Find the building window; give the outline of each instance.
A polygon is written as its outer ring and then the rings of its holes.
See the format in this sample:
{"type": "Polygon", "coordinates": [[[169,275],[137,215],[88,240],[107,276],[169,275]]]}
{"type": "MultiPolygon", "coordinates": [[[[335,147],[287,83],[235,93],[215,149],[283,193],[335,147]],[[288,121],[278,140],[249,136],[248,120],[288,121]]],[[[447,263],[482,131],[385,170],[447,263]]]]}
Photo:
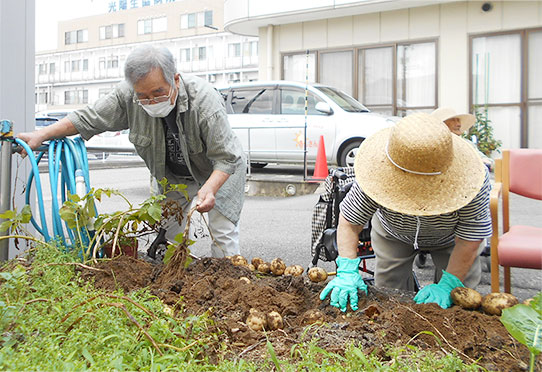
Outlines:
{"type": "Polygon", "coordinates": [[[72,60],[71,63],[71,71],[74,72],[78,72],[80,69],[80,60],[72,60]]]}
{"type": "Polygon", "coordinates": [[[167,17],[159,17],[159,18],[140,20],[138,22],[138,34],[147,34],[152,33],[163,32],[167,30],[167,17]]]}
{"type": "Polygon", "coordinates": [[[257,41],[253,41],[249,42],[248,41],[243,44],[243,55],[246,57],[253,57],[258,55],[258,43],[257,41]]]}
{"type": "Polygon", "coordinates": [[[316,82],[316,55],[313,51],[307,56],[304,52],[303,54],[287,55],[283,56],[283,76],[285,80],[301,81],[305,81],[307,80],[306,76],[308,76],[308,81],[312,83],[316,82]]]}
{"type": "Polygon", "coordinates": [[[188,28],[195,28],[196,26],[196,14],[194,13],[190,13],[192,14],[188,14],[188,28]]]}
{"type": "Polygon", "coordinates": [[[84,89],[85,90],[77,90],[65,91],[64,94],[64,104],[88,104],[88,90],[84,89]]]}
{"type": "Polygon", "coordinates": [[[111,56],[107,61],[107,68],[109,69],[114,68],[118,68],[118,56],[111,56]]]}
{"type": "Polygon", "coordinates": [[[228,45],[228,57],[240,57],[240,43],[231,43],[229,44],[228,45]]]}
{"type": "Polygon", "coordinates": [[[192,59],[195,61],[201,60],[205,60],[207,58],[206,54],[206,47],[197,47],[197,46],[192,48],[192,59]]]}
{"type": "Polygon", "coordinates": [[[211,11],[205,11],[204,14],[204,26],[209,26],[213,25],[213,12],[211,11]]]}
{"type": "Polygon", "coordinates": [[[319,57],[319,82],[336,87],[351,95],[353,94],[353,51],[328,52],[322,52],[319,57]]]}
{"type": "Polygon", "coordinates": [[[55,74],[56,70],[55,67],[55,63],[49,63],[49,74],[55,74]]]}
{"type": "Polygon", "coordinates": [[[108,39],[123,37],[124,37],[124,24],[113,24],[111,25],[105,26],[101,26],[99,30],[101,40],[108,39]]]}
{"type": "Polygon", "coordinates": [[[180,50],[180,58],[181,62],[190,62],[191,60],[191,49],[189,48],[184,48],[180,50]]]}
{"type": "Polygon", "coordinates": [[[198,50],[198,60],[205,60],[207,58],[206,53],[206,47],[199,47],[198,50]]]}
{"type": "Polygon", "coordinates": [[[38,65],[38,74],[41,75],[47,74],[47,65],[46,63],[42,63],[38,65]]]}
{"type": "Polygon", "coordinates": [[[83,59],[82,62],[82,70],[84,71],[88,71],[88,59],[83,59]]]}
{"type": "Polygon", "coordinates": [[[397,107],[398,113],[402,116],[414,111],[426,110],[430,111],[436,108],[436,47],[434,42],[425,43],[407,44],[397,46],[397,107]]]}
{"type": "Polygon", "coordinates": [[[88,41],[88,30],[84,29],[80,29],[82,30],[71,31],[65,32],[65,45],[67,45],[79,43],[83,43],[88,41]]]}
{"type": "Polygon", "coordinates": [[[104,57],[100,57],[99,60],[99,70],[105,70],[106,65],[106,61],[104,57]]]}
{"type": "Polygon", "coordinates": [[[502,141],[502,148],[542,148],[542,126],[540,120],[542,113],[542,83],[540,61],[542,46],[542,28],[530,30],[522,30],[501,34],[492,34],[471,36],[471,72],[470,83],[471,87],[470,102],[471,106],[480,111],[490,120],[494,130],[494,134],[497,139],[502,141]]]}

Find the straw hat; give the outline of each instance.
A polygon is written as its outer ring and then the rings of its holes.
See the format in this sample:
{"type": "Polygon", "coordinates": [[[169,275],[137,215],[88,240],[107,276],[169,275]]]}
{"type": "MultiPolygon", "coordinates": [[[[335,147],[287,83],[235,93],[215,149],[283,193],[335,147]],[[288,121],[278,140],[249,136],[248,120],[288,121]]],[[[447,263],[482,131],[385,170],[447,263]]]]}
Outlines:
{"type": "Polygon", "coordinates": [[[462,133],[466,131],[475,123],[476,119],[474,115],[470,114],[456,114],[455,110],[451,108],[447,108],[439,108],[434,111],[430,114],[443,122],[449,119],[456,118],[460,119],[461,126],[460,131],[462,133]]]}
{"type": "Polygon", "coordinates": [[[455,211],[469,203],[477,194],[483,185],[485,174],[484,166],[479,156],[471,145],[459,136],[452,134],[444,123],[427,113],[416,113],[401,119],[395,126],[381,130],[363,141],[357,153],[354,166],[356,180],[364,192],[377,203],[393,211],[410,215],[437,215],[455,211]]]}

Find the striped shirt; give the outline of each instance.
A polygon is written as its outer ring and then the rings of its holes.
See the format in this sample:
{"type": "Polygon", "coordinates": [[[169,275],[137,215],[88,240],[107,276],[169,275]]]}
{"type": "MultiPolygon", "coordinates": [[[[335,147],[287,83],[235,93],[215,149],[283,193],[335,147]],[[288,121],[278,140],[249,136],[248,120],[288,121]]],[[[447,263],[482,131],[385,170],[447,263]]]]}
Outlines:
{"type": "Polygon", "coordinates": [[[365,225],[370,219],[376,213],[385,231],[397,239],[407,244],[416,244],[420,248],[433,248],[451,244],[455,237],[470,241],[482,240],[491,236],[492,232],[491,218],[489,207],[489,195],[491,186],[487,170],[484,183],[479,192],[470,203],[456,211],[444,214],[431,216],[417,216],[402,214],[388,209],[378,204],[365,194],[356,181],[340,205],[340,210],[345,219],[353,225],[365,225]]]}

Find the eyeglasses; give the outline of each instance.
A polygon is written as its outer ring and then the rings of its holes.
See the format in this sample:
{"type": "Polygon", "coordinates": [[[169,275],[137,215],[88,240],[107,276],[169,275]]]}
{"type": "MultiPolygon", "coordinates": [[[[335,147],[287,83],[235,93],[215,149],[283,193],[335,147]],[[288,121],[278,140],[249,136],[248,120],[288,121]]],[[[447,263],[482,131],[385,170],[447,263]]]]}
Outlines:
{"type": "Polygon", "coordinates": [[[135,93],[133,97],[133,102],[138,104],[141,105],[149,105],[152,103],[150,102],[159,103],[164,102],[170,99],[172,92],[172,88],[174,87],[170,87],[170,90],[168,95],[166,95],[155,97],[148,99],[137,99],[135,93]]]}

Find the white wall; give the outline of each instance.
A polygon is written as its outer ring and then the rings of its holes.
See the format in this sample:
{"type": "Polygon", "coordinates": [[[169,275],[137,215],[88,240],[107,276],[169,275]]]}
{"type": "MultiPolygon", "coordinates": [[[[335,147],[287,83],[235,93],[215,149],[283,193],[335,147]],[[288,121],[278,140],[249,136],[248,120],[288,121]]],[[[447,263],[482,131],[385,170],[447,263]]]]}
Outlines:
{"type": "MultiPolygon", "coordinates": [[[[0,4],[0,119],[7,119],[13,121],[15,133],[34,129],[34,51],[35,7],[34,0],[28,0],[6,1],[2,0],[0,4]]],[[[15,202],[19,211],[24,205],[24,195],[20,195],[23,189],[22,180],[26,180],[30,169],[28,161],[20,161],[19,155],[14,155],[12,163],[12,175],[14,175],[18,165],[18,185],[13,184],[16,178],[12,177],[11,193],[15,192],[15,202]]],[[[13,258],[17,252],[11,243],[9,253],[9,258],[13,258]]]]}
{"type": "MultiPolygon", "coordinates": [[[[325,49],[382,44],[413,40],[438,39],[438,89],[439,105],[453,107],[460,111],[468,112],[469,72],[469,50],[468,39],[470,34],[493,32],[536,27],[542,26],[542,1],[492,1],[493,9],[487,13],[480,9],[484,1],[446,2],[437,5],[421,6],[363,14],[354,14],[350,16],[284,24],[275,24],[273,35],[273,72],[271,77],[267,73],[267,27],[259,27],[260,47],[259,64],[260,78],[281,79],[281,53],[300,52],[309,49],[325,49]]],[[[231,0],[225,2],[225,13],[229,12],[228,3],[242,0],[231,0]]],[[[272,24],[273,18],[268,21],[272,24]]]]}

